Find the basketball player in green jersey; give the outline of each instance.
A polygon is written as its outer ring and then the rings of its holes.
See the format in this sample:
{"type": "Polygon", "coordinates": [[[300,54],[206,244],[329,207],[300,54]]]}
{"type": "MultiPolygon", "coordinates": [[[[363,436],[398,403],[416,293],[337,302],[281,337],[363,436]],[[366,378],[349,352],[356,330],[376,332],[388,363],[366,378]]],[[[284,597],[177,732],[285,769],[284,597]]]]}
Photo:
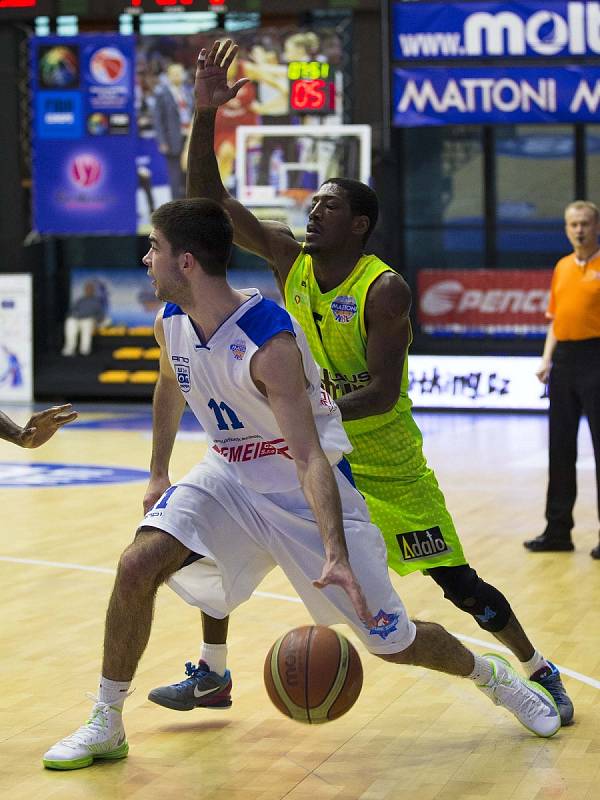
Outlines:
{"type": "MultiPolygon", "coordinates": [[[[434,579],[448,599],[514,652],[526,673],[549,690],[558,704],[563,726],[572,723],[574,707],[565,691],[558,670],[533,647],[502,592],[481,579],[466,560],[451,517],[433,471],[428,466],[422,450],[422,436],[412,416],[407,389],[407,351],[412,338],[409,317],[412,294],[401,276],[377,257],[364,254],[365,244],[378,219],[378,202],[375,193],[361,182],[340,178],[326,180],[313,197],[303,246],[296,242],[288,228],[279,223],[261,221],[227,192],[221,181],[213,148],[216,109],[234,96],[246,80],[227,86],[226,71],[238,47],[216,42],[210,52],[201,51],[196,76],[196,111],[190,143],[188,170],[188,196],[207,196],[221,203],[232,216],[236,244],[264,258],[272,267],[284,294],[286,306],[303,327],[313,354],[321,369],[324,387],[338,404],[353,450],[348,456],[356,484],[366,500],[373,520],[385,536],[390,566],[401,575],[418,570],[434,579]]],[[[187,679],[178,684],[157,688],[148,697],[155,702],[178,710],[211,705],[210,694],[221,696],[225,663],[227,622],[204,617],[204,641],[199,667],[187,664],[187,679]]],[[[169,485],[167,476],[150,484],[144,501],[147,509],[169,485]]]]}

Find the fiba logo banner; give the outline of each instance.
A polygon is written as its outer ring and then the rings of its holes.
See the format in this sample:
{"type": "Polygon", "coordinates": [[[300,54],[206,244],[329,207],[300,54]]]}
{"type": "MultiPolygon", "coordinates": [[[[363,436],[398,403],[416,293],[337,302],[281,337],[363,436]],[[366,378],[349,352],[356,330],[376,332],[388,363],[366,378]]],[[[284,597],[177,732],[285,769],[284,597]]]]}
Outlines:
{"type": "Polygon", "coordinates": [[[98,158],[91,154],[77,154],[71,161],[68,168],[70,181],[76,186],[83,189],[90,189],[97,185],[101,178],[103,170],[102,164],[98,158]]]}
{"type": "Polygon", "coordinates": [[[103,47],[92,54],[89,64],[91,74],[96,81],[104,85],[111,85],[117,83],[125,78],[127,67],[127,60],[121,51],[115,47],[103,47]]]}
{"type": "Polygon", "coordinates": [[[337,322],[346,324],[352,320],[357,311],[357,303],[353,296],[338,296],[331,302],[331,309],[335,319],[337,322]]]}
{"type": "Polygon", "coordinates": [[[408,9],[404,3],[395,3],[393,11],[393,58],[399,60],[532,56],[544,57],[589,56],[600,54],[600,2],[580,2],[521,0],[521,2],[449,3],[411,3],[408,9]]]}

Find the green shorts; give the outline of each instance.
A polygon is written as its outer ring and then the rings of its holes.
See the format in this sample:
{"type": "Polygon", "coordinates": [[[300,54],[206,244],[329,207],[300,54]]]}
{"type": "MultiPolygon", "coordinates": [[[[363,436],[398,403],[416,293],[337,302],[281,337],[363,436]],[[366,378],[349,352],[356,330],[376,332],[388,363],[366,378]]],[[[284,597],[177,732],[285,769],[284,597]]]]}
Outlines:
{"type": "Polygon", "coordinates": [[[389,566],[401,575],[440,566],[454,566],[467,563],[452,519],[434,473],[427,465],[422,448],[422,435],[409,410],[401,413],[391,422],[375,430],[362,433],[353,433],[347,429],[354,451],[348,455],[357,488],[365,497],[373,522],[381,529],[387,546],[389,566]]]}

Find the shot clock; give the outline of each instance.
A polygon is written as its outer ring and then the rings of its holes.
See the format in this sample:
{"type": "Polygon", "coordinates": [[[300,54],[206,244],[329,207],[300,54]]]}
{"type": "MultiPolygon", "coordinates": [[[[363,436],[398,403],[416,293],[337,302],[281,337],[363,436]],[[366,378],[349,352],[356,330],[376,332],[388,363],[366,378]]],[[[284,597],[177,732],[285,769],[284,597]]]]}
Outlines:
{"type": "Polygon", "coordinates": [[[312,61],[292,61],[288,64],[289,98],[290,111],[297,114],[332,114],[335,110],[335,76],[333,67],[328,62],[312,61]]]}

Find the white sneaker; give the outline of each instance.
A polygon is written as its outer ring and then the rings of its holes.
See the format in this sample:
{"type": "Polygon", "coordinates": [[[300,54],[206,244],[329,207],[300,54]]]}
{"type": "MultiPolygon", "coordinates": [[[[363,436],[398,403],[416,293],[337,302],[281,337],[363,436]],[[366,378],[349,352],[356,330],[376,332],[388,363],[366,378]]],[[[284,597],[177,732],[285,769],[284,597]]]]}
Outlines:
{"type": "Polygon", "coordinates": [[[560,713],[552,695],[543,687],[537,683],[523,678],[512,668],[507,660],[497,654],[487,654],[483,656],[491,664],[493,675],[489,684],[477,686],[497,705],[502,706],[514,714],[519,721],[529,730],[541,737],[550,737],[558,731],[561,725],[560,713]]]}
{"type": "Polygon", "coordinates": [[[90,766],[95,759],[119,759],[128,756],[128,746],[122,720],[122,713],[120,709],[100,701],[96,701],[88,721],[75,732],[57,743],[46,752],[43,758],[43,763],[46,768],[64,770],[77,769],[90,766]]]}

